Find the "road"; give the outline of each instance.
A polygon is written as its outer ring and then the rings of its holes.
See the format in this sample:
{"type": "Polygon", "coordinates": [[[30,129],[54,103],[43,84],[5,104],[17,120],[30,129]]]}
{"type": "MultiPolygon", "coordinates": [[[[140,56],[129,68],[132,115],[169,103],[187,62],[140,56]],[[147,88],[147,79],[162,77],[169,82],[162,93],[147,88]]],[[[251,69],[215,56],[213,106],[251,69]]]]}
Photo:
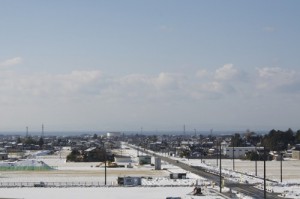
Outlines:
{"type": "MultiPolygon", "coordinates": [[[[164,161],[168,162],[168,163],[179,167],[187,171],[189,171],[205,178],[216,183],[217,186],[219,186],[220,178],[220,176],[206,171],[200,167],[194,167],[179,161],[177,161],[168,157],[162,156],[142,150],[141,150],[136,147],[134,147],[137,151],[137,149],[143,152],[143,153],[147,153],[153,156],[158,157],[159,157],[164,161]]],[[[225,185],[226,187],[230,188],[230,189],[244,194],[252,197],[256,199],[260,199],[264,198],[264,191],[256,188],[253,185],[247,184],[234,183],[228,180],[224,179],[225,185]]],[[[267,192],[266,194],[266,198],[273,199],[282,199],[282,197],[280,197],[275,193],[271,193],[267,192]]],[[[226,193],[222,193],[226,196],[230,197],[230,194],[226,193]]]]}

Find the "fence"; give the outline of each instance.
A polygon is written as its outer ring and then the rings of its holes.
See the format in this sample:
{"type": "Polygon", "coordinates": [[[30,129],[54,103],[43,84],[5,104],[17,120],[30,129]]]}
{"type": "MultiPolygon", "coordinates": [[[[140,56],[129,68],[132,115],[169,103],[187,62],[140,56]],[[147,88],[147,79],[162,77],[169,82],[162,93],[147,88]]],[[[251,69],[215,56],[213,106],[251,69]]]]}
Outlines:
{"type": "MultiPolygon", "coordinates": [[[[17,188],[26,187],[40,187],[59,188],[80,187],[129,187],[127,186],[121,186],[117,184],[105,185],[104,186],[103,182],[97,182],[99,181],[95,182],[0,182],[0,188],[14,188],[19,187],[17,188]]],[[[145,185],[135,186],[138,187],[190,187],[193,185],[158,185],[152,184],[154,185],[145,185]]]]}

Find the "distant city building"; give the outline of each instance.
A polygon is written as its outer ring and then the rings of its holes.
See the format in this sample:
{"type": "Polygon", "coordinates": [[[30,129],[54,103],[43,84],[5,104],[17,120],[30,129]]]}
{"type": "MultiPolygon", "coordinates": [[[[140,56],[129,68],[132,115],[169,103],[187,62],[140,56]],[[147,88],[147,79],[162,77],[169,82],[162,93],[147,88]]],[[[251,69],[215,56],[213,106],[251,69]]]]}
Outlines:
{"type": "Polygon", "coordinates": [[[122,136],[121,132],[107,132],[107,134],[106,134],[108,138],[117,137],[121,137],[122,136]]]}

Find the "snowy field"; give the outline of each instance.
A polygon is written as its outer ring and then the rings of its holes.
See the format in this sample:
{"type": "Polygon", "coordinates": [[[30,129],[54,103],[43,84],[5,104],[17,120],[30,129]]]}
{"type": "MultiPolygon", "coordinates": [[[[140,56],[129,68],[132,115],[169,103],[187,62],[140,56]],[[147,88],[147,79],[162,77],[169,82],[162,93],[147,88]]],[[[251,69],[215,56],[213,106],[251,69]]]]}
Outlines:
{"type": "Polygon", "coordinates": [[[131,149],[123,149],[121,154],[132,156],[133,160],[131,163],[134,168],[107,168],[107,186],[104,186],[104,165],[98,162],[88,163],[82,163],[66,162],[65,157],[70,152],[66,150],[53,155],[36,156],[35,159],[29,159],[14,164],[19,164],[31,166],[39,162],[54,167],[56,170],[44,171],[0,171],[0,182],[2,186],[8,183],[21,185],[25,187],[19,188],[0,188],[0,198],[26,198],[34,199],[41,198],[41,191],[43,194],[43,198],[87,198],[91,199],[96,198],[118,198],[122,195],[122,198],[142,198],[147,199],[173,197],[178,197],[190,199],[199,197],[190,195],[193,190],[195,184],[202,185],[204,196],[200,197],[204,199],[220,198],[224,198],[218,194],[216,187],[212,187],[210,182],[203,178],[191,173],[186,174],[188,179],[173,180],[169,178],[169,169],[175,170],[179,168],[169,164],[162,162],[162,170],[154,170],[153,166],[147,165],[141,166],[136,164],[136,151],[131,149]],[[117,187],[117,176],[143,176],[142,183],[143,187],[117,187]],[[47,184],[61,187],[59,188],[52,187],[40,188],[28,188],[26,186],[43,181],[47,184]],[[92,187],[68,187],[68,185],[79,184],[84,185],[92,185],[92,187]]]}
{"type": "MultiPolygon", "coordinates": [[[[280,182],[280,161],[266,161],[266,178],[276,182],[267,181],[267,185],[266,187],[268,191],[273,192],[280,193],[283,198],[295,198],[300,199],[300,160],[286,159],[282,163],[283,183],[280,182]]],[[[255,175],[255,161],[251,161],[235,159],[235,171],[233,171],[233,159],[222,159],[222,175],[227,179],[235,182],[253,184],[257,184],[257,188],[264,190],[263,189],[263,161],[257,161],[257,173],[258,179],[255,175]]],[[[190,159],[171,157],[171,158],[187,164],[193,166],[200,166],[206,169],[215,173],[219,173],[219,168],[217,165],[217,159],[204,159],[201,164],[201,159],[190,159]]],[[[165,154],[159,154],[165,156],[165,154]]]]}
{"type": "MultiPolygon", "coordinates": [[[[45,199],[49,196],[60,198],[95,198],[101,196],[105,196],[105,198],[119,198],[120,194],[124,198],[155,198],[178,197],[190,199],[193,198],[227,198],[219,195],[217,188],[212,186],[211,182],[197,175],[187,172],[187,179],[175,180],[169,179],[169,170],[175,170],[179,168],[162,161],[162,170],[154,170],[153,166],[148,165],[140,166],[136,164],[137,160],[135,158],[137,154],[136,150],[128,149],[123,148],[119,153],[133,157],[131,164],[134,168],[107,168],[107,184],[110,187],[104,187],[104,167],[99,162],[89,163],[74,163],[65,161],[65,157],[70,151],[65,150],[53,155],[36,156],[35,159],[26,160],[22,164],[26,164],[39,162],[54,167],[56,170],[46,171],[0,171],[0,183],[33,183],[42,181],[53,185],[59,183],[61,188],[0,188],[0,198],[40,198],[41,189],[45,195],[45,199]],[[143,176],[142,183],[143,187],[116,187],[116,179],[123,176],[143,176]],[[189,195],[192,191],[195,184],[202,186],[205,196],[198,197],[189,195]],[[72,183],[91,185],[93,187],[71,188],[65,188],[72,183]]],[[[300,198],[300,174],[299,170],[300,166],[300,161],[292,160],[285,160],[283,163],[283,183],[267,183],[267,190],[282,193],[282,197],[293,198],[300,198]]],[[[235,171],[232,170],[233,163],[231,159],[222,159],[222,174],[228,179],[237,182],[244,183],[257,184],[258,188],[262,189],[263,185],[261,179],[255,177],[255,162],[249,161],[235,160],[235,171]]],[[[201,166],[212,172],[219,172],[215,159],[206,160],[202,164],[200,159],[194,160],[190,160],[171,157],[177,160],[192,166],[201,166]]],[[[273,180],[279,181],[280,177],[280,161],[267,161],[267,178],[273,180]]],[[[257,162],[258,167],[258,176],[263,178],[263,162],[257,162]]],[[[251,198],[251,196],[239,196],[239,198],[251,198]]],[[[228,191],[225,186],[224,192],[228,191]]]]}
{"type": "Polygon", "coordinates": [[[223,197],[219,196],[212,190],[205,190],[204,193],[208,192],[208,196],[193,196],[187,195],[192,192],[192,187],[182,187],[178,188],[170,187],[157,187],[153,188],[145,187],[117,187],[111,188],[104,187],[100,188],[16,188],[0,189],[0,198],[11,198],[34,199],[51,199],[55,198],[62,199],[81,199],[85,198],[90,199],[97,199],[101,198],[110,199],[118,199],[116,198],[131,199],[139,198],[148,199],[164,199],[167,197],[180,197],[183,199],[199,198],[200,199],[223,199],[223,197]]]}

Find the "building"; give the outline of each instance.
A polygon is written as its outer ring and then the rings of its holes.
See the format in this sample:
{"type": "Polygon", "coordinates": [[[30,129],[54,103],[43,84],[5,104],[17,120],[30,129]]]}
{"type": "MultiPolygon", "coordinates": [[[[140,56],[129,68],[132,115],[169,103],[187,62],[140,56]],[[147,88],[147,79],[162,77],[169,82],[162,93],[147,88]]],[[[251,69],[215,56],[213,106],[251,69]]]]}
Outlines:
{"type": "Polygon", "coordinates": [[[0,152],[0,160],[7,160],[8,158],[8,154],[3,152],[0,152]]]}
{"type": "Polygon", "coordinates": [[[119,137],[123,136],[122,135],[121,132],[107,132],[106,134],[108,138],[119,137]]]}
{"type": "Polygon", "coordinates": [[[154,164],[155,166],[155,170],[161,170],[161,158],[157,157],[155,157],[155,164],[154,164]]]}
{"type": "Polygon", "coordinates": [[[151,164],[151,156],[147,155],[141,155],[143,156],[138,156],[138,162],[140,165],[147,164],[151,164]]]}
{"type": "Polygon", "coordinates": [[[114,157],[114,161],[118,163],[131,163],[132,161],[132,160],[131,156],[127,156],[115,155],[114,157]]]}
{"type": "Polygon", "coordinates": [[[171,179],[186,179],[187,172],[185,170],[181,169],[169,169],[170,175],[169,174],[170,178],[171,179]]]}
{"type": "Polygon", "coordinates": [[[125,177],[118,177],[118,185],[131,186],[138,186],[142,184],[141,181],[141,177],[133,177],[127,176],[125,177]]]}
{"type": "Polygon", "coordinates": [[[253,151],[256,151],[263,150],[264,147],[234,147],[234,154],[233,152],[233,147],[227,147],[226,150],[223,151],[224,155],[230,158],[233,158],[233,154],[234,156],[234,158],[243,158],[245,157],[246,153],[253,151]]]}
{"type": "Polygon", "coordinates": [[[293,150],[292,151],[292,158],[295,159],[300,160],[300,144],[297,144],[293,150]]]}

